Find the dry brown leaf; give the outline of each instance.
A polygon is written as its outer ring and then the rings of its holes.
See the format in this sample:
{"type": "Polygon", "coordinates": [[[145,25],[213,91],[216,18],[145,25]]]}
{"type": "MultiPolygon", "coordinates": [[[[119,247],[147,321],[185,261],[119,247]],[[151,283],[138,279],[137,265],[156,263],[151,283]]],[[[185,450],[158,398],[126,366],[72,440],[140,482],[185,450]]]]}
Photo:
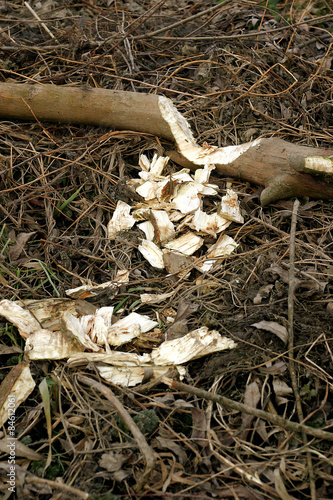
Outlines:
{"type": "Polygon", "coordinates": [[[263,373],[274,375],[280,374],[284,373],[287,369],[287,366],[285,362],[281,360],[280,360],[273,363],[267,363],[266,366],[262,366],[258,369],[263,373]]]}
{"type": "Polygon", "coordinates": [[[23,251],[26,244],[36,233],[35,231],[33,232],[25,233],[21,233],[17,236],[16,241],[16,243],[8,248],[8,253],[11,261],[14,261],[18,259],[23,251]]]}
{"type": "Polygon", "coordinates": [[[274,377],[273,382],[273,387],[274,391],[277,396],[284,396],[292,394],[293,392],[292,388],[287,385],[287,383],[278,378],[274,377]]]}
{"type": "Polygon", "coordinates": [[[170,451],[177,456],[178,460],[181,465],[184,465],[188,458],[186,453],[182,447],[173,440],[169,439],[159,436],[156,437],[156,442],[158,443],[158,447],[161,449],[166,449],[170,451]]]}
{"type": "Polygon", "coordinates": [[[169,249],[163,249],[163,259],[167,272],[171,274],[177,274],[187,269],[188,273],[192,269],[194,261],[193,257],[182,254],[178,252],[167,250],[169,249]]]}
{"type": "Polygon", "coordinates": [[[257,305],[261,304],[262,300],[268,298],[274,286],[273,284],[267,284],[269,285],[262,286],[257,293],[253,300],[253,302],[256,306],[257,305]]]}
{"type": "Polygon", "coordinates": [[[192,428],[191,439],[198,445],[203,447],[207,445],[206,431],[207,427],[206,415],[204,411],[199,408],[193,407],[191,408],[192,418],[192,428]]]}
{"type": "Polygon", "coordinates": [[[250,326],[256,327],[255,328],[271,332],[277,336],[286,344],[288,340],[288,332],[286,328],[276,322],[263,320],[259,322],[253,324],[250,326]]]}
{"type": "MultiPolygon", "coordinates": [[[[30,448],[17,439],[15,439],[15,456],[27,458],[29,460],[43,460],[44,456],[30,448]]],[[[11,446],[13,442],[13,438],[8,435],[0,439],[0,450],[4,453],[8,454],[11,446]]]]}
{"type": "Polygon", "coordinates": [[[110,450],[110,452],[102,454],[102,455],[99,461],[99,466],[109,471],[110,472],[114,472],[120,470],[124,462],[126,462],[128,458],[121,453],[119,452],[111,452],[110,450]]]}
{"type": "Polygon", "coordinates": [[[0,388],[0,425],[1,427],[9,418],[10,422],[14,414],[15,417],[15,412],[19,405],[26,400],[26,399],[33,390],[35,386],[35,383],[32,377],[28,363],[24,361],[13,367],[2,382],[0,388]]]}
{"type": "Polygon", "coordinates": [[[52,331],[45,329],[39,329],[29,336],[25,345],[25,356],[30,360],[41,360],[45,359],[52,360],[65,359],[76,353],[80,352],[84,349],[69,339],[66,338],[61,331],[52,331]]]}
{"type": "Polygon", "coordinates": [[[0,355],[16,354],[20,354],[23,352],[21,348],[17,346],[12,346],[0,345],[0,355]]]}
{"type": "Polygon", "coordinates": [[[193,303],[187,299],[180,299],[176,316],[173,323],[168,328],[165,332],[165,339],[170,340],[182,337],[188,332],[187,321],[188,317],[195,312],[196,312],[199,306],[193,303]]]}
{"type": "Polygon", "coordinates": [[[275,487],[277,492],[282,500],[293,500],[295,497],[289,495],[287,491],[286,487],[284,483],[280,469],[276,468],[275,470],[274,468],[274,475],[275,487]]]}
{"type": "MultiPolygon", "coordinates": [[[[253,382],[247,385],[244,396],[244,404],[252,408],[256,408],[259,402],[261,397],[259,387],[257,382],[253,380],[253,382]]],[[[243,412],[242,415],[242,429],[244,433],[242,438],[244,439],[252,422],[254,417],[251,414],[243,412]]]]}

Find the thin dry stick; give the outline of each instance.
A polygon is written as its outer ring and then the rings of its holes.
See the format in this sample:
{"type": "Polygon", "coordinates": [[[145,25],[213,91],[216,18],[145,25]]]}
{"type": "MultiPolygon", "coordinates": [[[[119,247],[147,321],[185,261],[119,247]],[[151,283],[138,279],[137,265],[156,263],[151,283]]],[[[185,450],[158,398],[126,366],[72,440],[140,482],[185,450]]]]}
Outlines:
{"type": "MultiPolygon", "coordinates": [[[[223,40],[251,38],[270,34],[295,28],[299,26],[304,25],[304,21],[300,21],[295,23],[284,26],[263,31],[250,31],[246,33],[240,33],[232,35],[202,36],[194,37],[196,36],[189,36],[185,37],[175,36],[153,37],[159,40],[166,40],[170,41],[177,40],[205,41],[216,40],[223,40]]],[[[317,24],[325,20],[332,19],[332,14],[328,14],[323,16],[312,19],[308,19],[306,24],[317,24]]]]}
{"type": "MultiPolygon", "coordinates": [[[[300,203],[297,198],[294,203],[292,215],[290,237],[289,278],[288,303],[288,330],[289,368],[293,390],[295,397],[297,411],[298,417],[300,422],[304,421],[304,416],[300,398],[295,369],[294,350],[294,330],[293,326],[294,320],[294,305],[295,283],[295,240],[297,220],[297,214],[300,203]]],[[[311,495],[311,500],[316,500],[316,489],[313,470],[312,459],[310,451],[306,451],[309,474],[311,495]]],[[[305,447],[307,446],[307,436],[303,429],[302,431],[302,440],[305,447]]]]}
{"type": "MultiPolygon", "coordinates": [[[[166,31],[169,31],[173,28],[189,22],[199,17],[201,17],[216,10],[217,9],[221,9],[222,5],[219,2],[218,4],[213,6],[194,15],[186,17],[186,18],[169,25],[166,26],[155,31],[141,35],[136,36],[133,38],[137,40],[140,39],[153,37],[155,36],[166,31]]],[[[223,7],[225,7],[224,3],[223,7]]]]}
{"type": "MultiPolygon", "coordinates": [[[[24,477],[24,482],[27,484],[31,484],[35,485],[38,484],[42,486],[46,485],[54,489],[59,490],[70,496],[74,498],[79,498],[84,500],[88,500],[90,496],[89,494],[83,491],[76,488],[60,482],[38,477],[32,473],[28,472],[20,465],[16,464],[15,466],[18,479],[20,476],[24,477]]],[[[10,468],[9,470],[10,465],[2,461],[1,465],[1,469],[7,471],[9,476],[10,468]]],[[[21,482],[19,479],[17,482],[23,484],[21,478],[21,482]]]]}
{"type": "Polygon", "coordinates": [[[225,466],[230,470],[238,474],[242,479],[251,483],[267,492],[271,497],[279,496],[277,492],[270,486],[266,484],[261,480],[256,472],[252,473],[248,472],[245,468],[234,462],[224,453],[223,454],[218,452],[219,447],[218,445],[220,442],[214,431],[211,428],[207,435],[207,437],[210,449],[215,457],[225,466]],[[214,448],[213,444],[213,440],[216,445],[214,448]]]}
{"type": "Polygon", "coordinates": [[[56,38],[46,25],[32,8],[29,4],[29,3],[25,1],[24,3],[27,8],[30,12],[40,23],[43,28],[49,35],[52,39],[56,38]]]}
{"type": "Polygon", "coordinates": [[[89,494],[78,489],[67,485],[60,482],[37,477],[38,476],[28,476],[25,480],[26,483],[36,485],[34,484],[47,485],[54,489],[60,490],[68,495],[80,498],[84,500],[89,499],[89,494]]]}
{"type": "Polygon", "coordinates": [[[98,390],[103,394],[105,398],[109,400],[123,419],[131,432],[146,460],[146,467],[145,471],[141,477],[137,482],[134,489],[138,493],[150,479],[155,466],[155,460],[153,451],[148,444],[144,436],[135,423],[128,412],[109,388],[93,379],[82,375],[78,375],[78,380],[83,383],[98,390]]]}
{"type": "Polygon", "coordinates": [[[295,432],[303,432],[316,438],[331,441],[333,441],[333,432],[330,432],[319,429],[308,427],[299,423],[290,421],[278,415],[272,414],[262,410],[256,409],[242,403],[234,401],[223,396],[200,389],[165,377],[163,377],[161,381],[173,389],[195,395],[201,398],[215,402],[225,407],[250,414],[261,419],[263,419],[283,428],[295,432]]]}
{"type": "MultiPolygon", "coordinates": [[[[207,437],[209,448],[213,454],[222,464],[238,474],[246,481],[253,483],[257,486],[262,488],[268,493],[272,496],[278,496],[275,490],[261,481],[257,474],[255,472],[254,474],[250,473],[244,468],[238,464],[233,462],[225,453],[219,453],[218,449],[220,448],[220,442],[216,435],[215,431],[210,426],[212,415],[213,403],[214,402],[210,401],[207,406],[206,415],[206,429],[207,437]]],[[[219,383],[222,377],[216,377],[210,390],[215,390],[219,383]]]]}

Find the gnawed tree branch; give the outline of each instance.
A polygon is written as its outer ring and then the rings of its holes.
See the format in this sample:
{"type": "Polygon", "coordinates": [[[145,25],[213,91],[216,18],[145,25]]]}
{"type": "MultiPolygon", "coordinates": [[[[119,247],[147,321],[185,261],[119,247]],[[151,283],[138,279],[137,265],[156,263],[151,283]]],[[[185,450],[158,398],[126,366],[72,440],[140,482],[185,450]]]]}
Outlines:
{"type": "MultiPolygon", "coordinates": [[[[306,147],[293,144],[277,138],[259,139],[240,145],[221,148],[207,145],[200,146],[196,143],[186,119],[177,111],[170,99],[157,95],[101,89],[46,85],[32,85],[12,83],[0,83],[0,117],[7,119],[32,120],[95,125],[124,130],[129,130],[156,135],[176,143],[180,154],[192,169],[209,163],[215,164],[217,171],[222,174],[264,186],[260,202],[265,205],[279,199],[294,196],[307,196],[315,198],[329,199],[333,198],[333,185],[320,178],[317,174],[333,174],[332,158],[333,150],[306,147]]],[[[177,155],[173,154],[173,159],[177,162],[177,155]]]]}

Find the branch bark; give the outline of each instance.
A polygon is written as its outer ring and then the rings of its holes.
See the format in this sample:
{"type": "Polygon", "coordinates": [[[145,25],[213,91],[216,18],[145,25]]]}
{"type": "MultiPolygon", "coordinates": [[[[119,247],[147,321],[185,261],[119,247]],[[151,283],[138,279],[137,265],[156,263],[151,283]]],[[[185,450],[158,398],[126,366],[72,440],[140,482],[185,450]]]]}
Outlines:
{"type": "Polygon", "coordinates": [[[261,197],[261,203],[265,205],[279,199],[294,196],[307,196],[315,198],[333,199],[333,185],[317,176],[321,171],[320,165],[325,164],[325,174],[333,173],[333,163],[330,157],[333,153],[333,149],[311,148],[290,143],[277,138],[260,139],[237,146],[230,146],[222,148],[206,145],[201,147],[197,144],[185,119],[177,110],[169,99],[157,95],[101,89],[34,84],[0,83],[0,117],[7,119],[32,120],[94,125],[155,135],[176,143],[179,153],[170,153],[175,161],[186,163],[192,170],[208,163],[214,164],[219,173],[260,185],[264,187],[261,197]],[[315,176],[308,174],[314,172],[315,176]]]}

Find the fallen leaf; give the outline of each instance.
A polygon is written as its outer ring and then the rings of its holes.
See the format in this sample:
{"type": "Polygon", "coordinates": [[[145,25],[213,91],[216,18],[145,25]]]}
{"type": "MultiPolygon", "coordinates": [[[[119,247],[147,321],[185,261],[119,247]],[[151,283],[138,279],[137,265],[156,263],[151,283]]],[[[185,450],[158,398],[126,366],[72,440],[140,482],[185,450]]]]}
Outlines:
{"type": "Polygon", "coordinates": [[[287,383],[278,378],[274,377],[273,382],[273,387],[274,391],[277,396],[284,396],[292,394],[293,392],[292,388],[287,385],[287,383]]]}
{"type": "Polygon", "coordinates": [[[275,470],[274,468],[274,477],[275,487],[276,491],[281,499],[284,500],[291,500],[295,498],[295,497],[290,496],[288,493],[282,477],[281,472],[277,467],[275,470]]]}
{"type": "Polygon", "coordinates": [[[258,323],[255,323],[250,326],[252,326],[258,329],[268,331],[276,335],[277,336],[286,344],[288,340],[288,332],[286,328],[276,322],[268,321],[263,320],[258,323]]]}
{"type": "Polygon", "coordinates": [[[165,335],[165,340],[170,340],[182,337],[188,332],[187,322],[187,318],[192,314],[198,310],[199,306],[193,303],[187,299],[180,299],[176,316],[173,324],[166,330],[165,335]]]}
{"type": "Polygon", "coordinates": [[[36,234],[36,232],[31,232],[29,233],[21,233],[17,236],[16,241],[16,243],[8,248],[8,252],[11,261],[14,261],[18,259],[23,251],[26,244],[32,236],[36,234]]]}
{"type": "Polygon", "coordinates": [[[110,452],[102,454],[101,458],[99,461],[99,466],[109,471],[110,472],[114,472],[120,470],[124,462],[126,462],[127,458],[125,456],[118,452],[110,452]]]}
{"type": "Polygon", "coordinates": [[[0,345],[0,355],[16,354],[20,354],[23,352],[21,348],[17,346],[12,346],[0,345]]]}
{"type": "Polygon", "coordinates": [[[256,306],[257,305],[261,304],[262,300],[268,298],[274,286],[273,284],[269,284],[262,287],[260,289],[257,293],[253,300],[253,302],[256,306]]]}
{"type": "MultiPolygon", "coordinates": [[[[244,404],[252,408],[256,408],[260,400],[260,392],[258,384],[255,380],[253,382],[247,385],[244,396],[244,404]]],[[[241,438],[245,440],[248,433],[254,418],[254,416],[249,413],[242,412],[242,425],[241,427],[242,431],[241,438]]]]}
{"type": "Polygon", "coordinates": [[[192,428],[191,439],[198,445],[203,447],[207,445],[206,431],[207,425],[205,412],[201,408],[191,407],[192,419],[192,428]]]}
{"type": "Polygon", "coordinates": [[[285,362],[281,360],[274,363],[267,363],[265,367],[264,365],[258,369],[263,373],[274,375],[283,373],[287,370],[287,366],[285,362]]]}
{"type": "Polygon", "coordinates": [[[160,436],[156,436],[156,441],[158,444],[159,448],[164,449],[166,449],[170,451],[177,456],[178,460],[181,465],[184,465],[187,460],[187,456],[186,453],[182,447],[174,441],[173,440],[164,438],[160,436]]]}
{"type": "MultiPolygon", "coordinates": [[[[29,460],[43,460],[44,456],[38,453],[27,446],[17,439],[15,439],[15,456],[23,457],[29,460]]],[[[9,453],[10,446],[13,440],[8,434],[0,440],[0,451],[7,454],[9,453]]]]}

